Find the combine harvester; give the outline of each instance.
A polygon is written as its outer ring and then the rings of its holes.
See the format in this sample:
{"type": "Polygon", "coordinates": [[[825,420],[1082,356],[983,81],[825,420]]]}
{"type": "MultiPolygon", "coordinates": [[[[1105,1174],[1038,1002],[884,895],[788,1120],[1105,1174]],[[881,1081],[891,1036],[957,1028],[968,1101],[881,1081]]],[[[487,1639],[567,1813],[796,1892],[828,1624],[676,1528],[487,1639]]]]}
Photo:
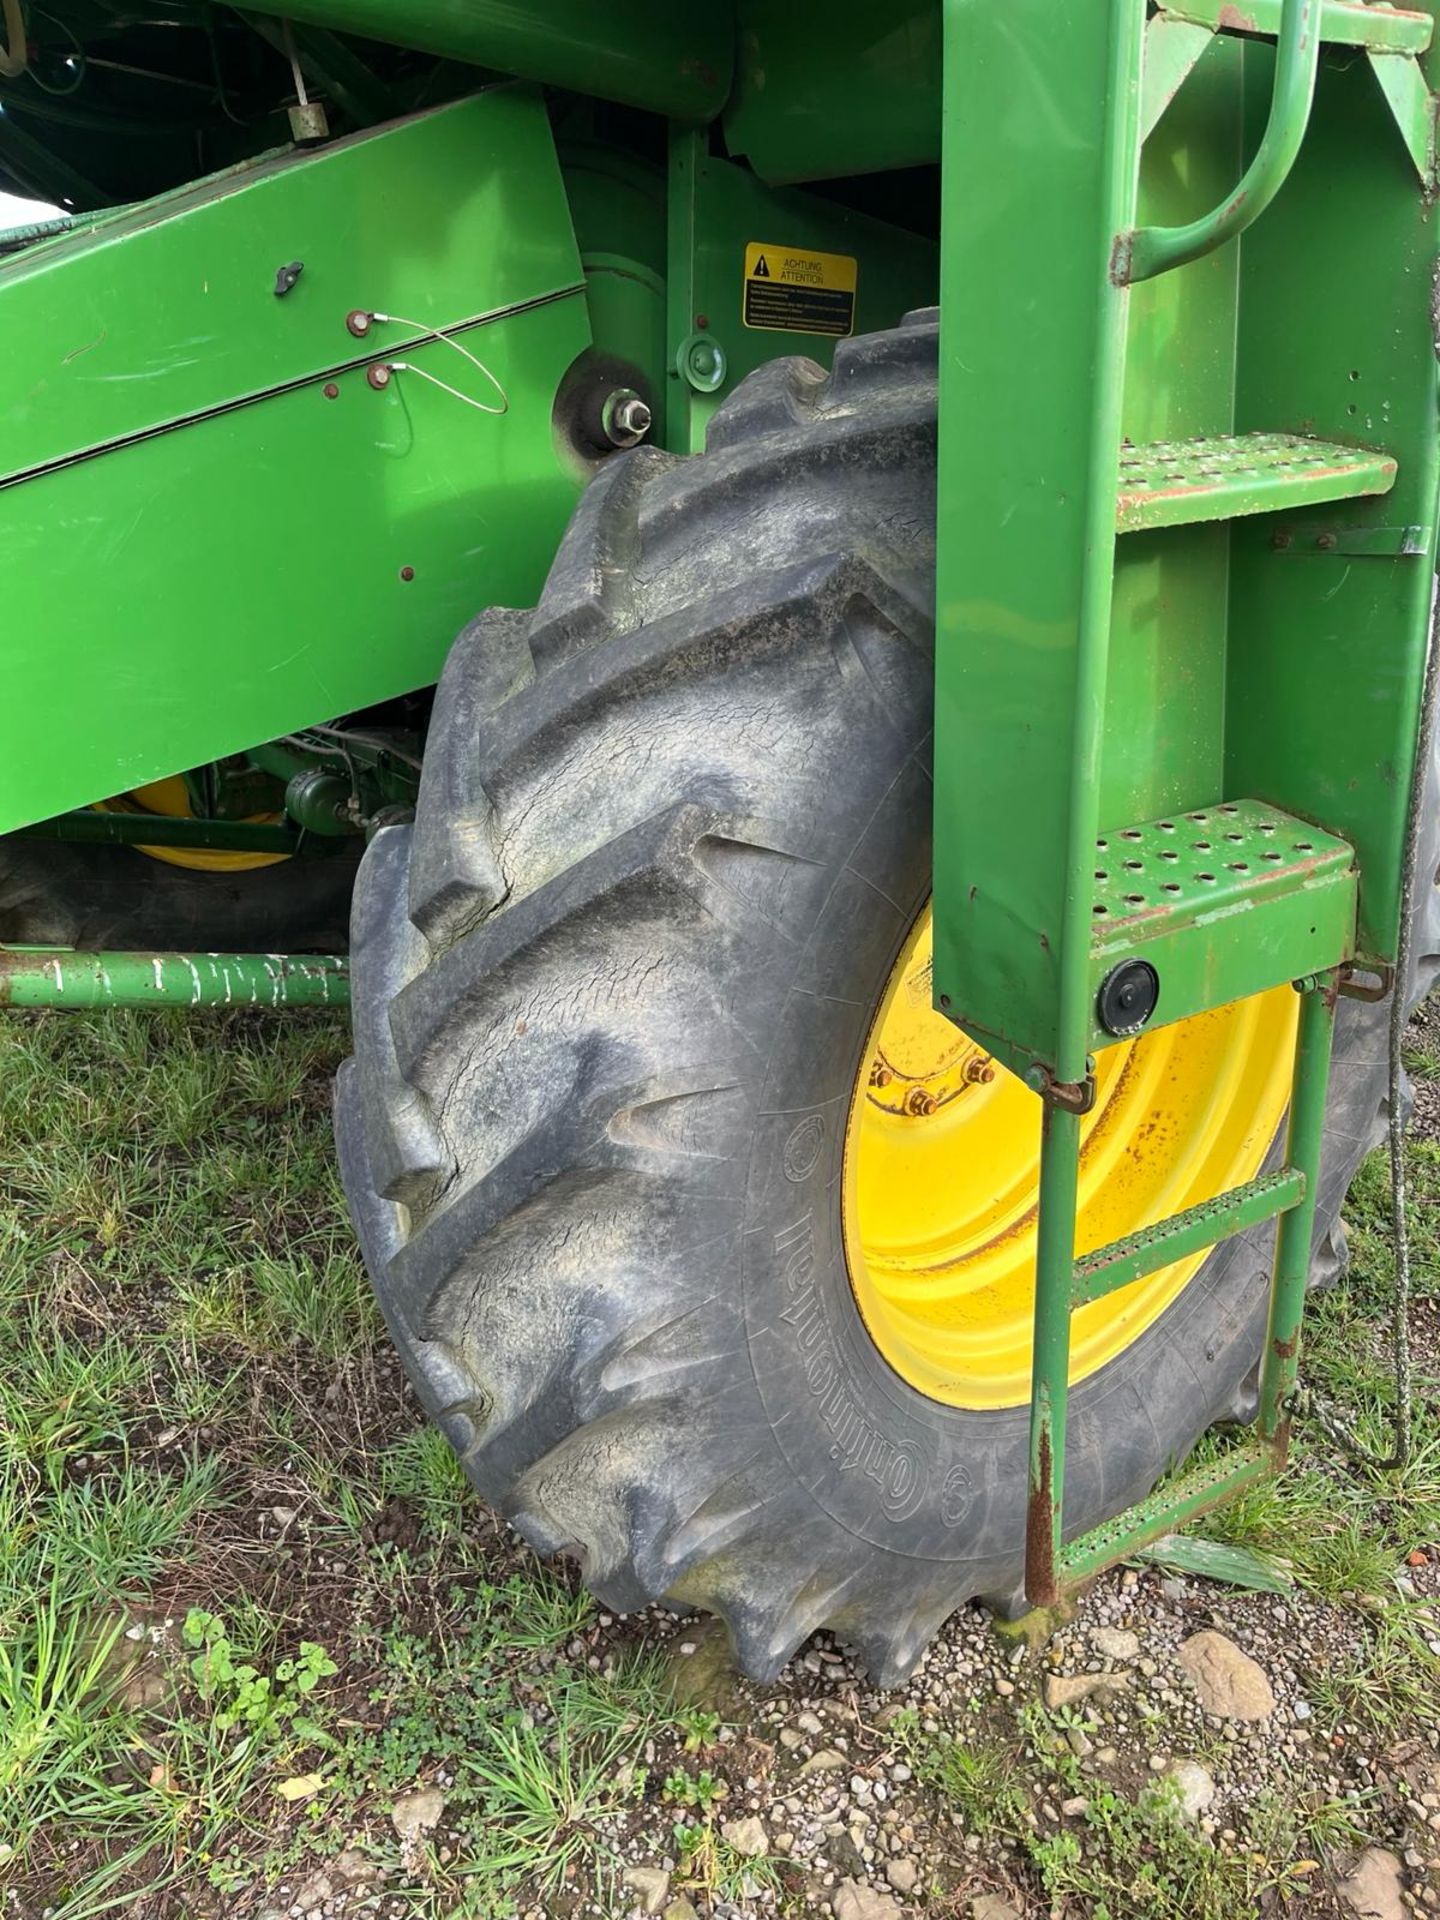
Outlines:
{"type": "Polygon", "coordinates": [[[343,1176],[375,1285],[415,1383],[485,1497],[619,1609],[662,1597],[723,1615],[745,1670],[768,1677],[820,1626],[844,1635],[882,1683],[903,1676],[956,1605],[1042,1603],[1284,1462],[1307,1280],[1338,1270],[1345,1186],[1397,1096],[1402,1015],[1434,971],[1439,823],[1423,722],[1436,519],[1436,113],[1432,11],[1340,0],[606,0],[0,1],[0,187],[62,206],[63,219],[0,238],[0,463],[11,684],[0,739],[0,988],[15,1006],[344,1003],[356,1035],[336,1103],[343,1176]],[[1220,1467],[1153,1487],[1216,1421],[1241,1429],[1220,1467]]]}

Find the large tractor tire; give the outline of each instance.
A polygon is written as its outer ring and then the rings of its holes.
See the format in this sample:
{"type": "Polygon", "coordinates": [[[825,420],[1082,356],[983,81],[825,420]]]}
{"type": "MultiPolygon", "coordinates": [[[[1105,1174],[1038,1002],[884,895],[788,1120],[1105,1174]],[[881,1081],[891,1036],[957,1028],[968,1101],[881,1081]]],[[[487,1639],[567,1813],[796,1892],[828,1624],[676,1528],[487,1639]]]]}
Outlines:
{"type": "MultiPolygon", "coordinates": [[[[356,1047],[336,1096],[343,1174],[373,1278],[414,1380],[481,1491],[542,1552],[571,1551],[605,1604],[629,1610],[658,1597],[722,1614],[744,1670],[767,1679],[821,1626],[844,1637],[882,1685],[905,1676],[944,1617],[971,1596],[1013,1605],[1023,1556],[1038,1103],[928,1007],[936,324],[923,312],[892,333],[840,343],[830,376],[806,360],[777,361],[750,377],[712,422],[707,453],[687,461],[644,448],[614,459],[584,495],[536,611],[485,613],[460,636],[439,688],[415,824],[381,832],[363,861],[352,928],[356,1047]]],[[[1250,1416],[1265,1310],[1270,1236],[1260,1231],[1132,1289],[1077,1319],[1066,1515],[1086,1527],[1132,1502],[1217,1419],[1250,1416]]],[[[1107,1052],[1082,1170],[1080,1244],[1096,1243],[1251,1175],[1278,1153],[1297,999],[1288,988],[1107,1052]]],[[[1344,1257],[1337,1209],[1383,1112],[1385,1008],[1343,1003],[1315,1255],[1322,1274],[1344,1257]]],[[[1429,981],[1440,941],[1430,888],[1417,948],[1429,981]]]]}

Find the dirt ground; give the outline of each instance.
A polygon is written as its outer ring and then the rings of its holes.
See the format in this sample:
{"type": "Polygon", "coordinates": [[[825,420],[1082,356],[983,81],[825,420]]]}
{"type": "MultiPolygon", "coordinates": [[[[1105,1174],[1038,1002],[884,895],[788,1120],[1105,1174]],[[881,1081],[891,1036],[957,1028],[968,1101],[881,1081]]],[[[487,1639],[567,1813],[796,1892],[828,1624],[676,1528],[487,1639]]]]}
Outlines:
{"type": "MultiPolygon", "coordinates": [[[[1431,1004],[1411,1030],[1417,1447],[1404,1470],[1362,1470],[1304,1421],[1288,1475],[1206,1523],[1207,1537],[1244,1550],[1249,1589],[1207,1578],[1167,1558],[1110,1572],[1048,1638],[965,1608],[944,1627],[908,1686],[883,1695],[821,1634],[766,1688],[738,1679],[715,1626],[657,1610],[616,1618],[589,1601],[566,1568],[541,1565],[474,1497],[405,1385],[371,1304],[335,1183],[328,1133],[328,1081],[347,1044],[338,1019],[33,1018],[0,1028],[0,1312],[8,1355],[0,1385],[0,1882],[5,1920],[366,1915],[698,1920],[1032,1920],[1239,1920],[1259,1913],[1387,1919],[1440,1910],[1440,1309],[1435,1263],[1440,1175],[1440,1009],[1431,1004]]],[[[1372,1156],[1347,1203],[1353,1269],[1312,1312],[1305,1373],[1381,1442],[1388,1410],[1386,1168],[1372,1156]]]]}

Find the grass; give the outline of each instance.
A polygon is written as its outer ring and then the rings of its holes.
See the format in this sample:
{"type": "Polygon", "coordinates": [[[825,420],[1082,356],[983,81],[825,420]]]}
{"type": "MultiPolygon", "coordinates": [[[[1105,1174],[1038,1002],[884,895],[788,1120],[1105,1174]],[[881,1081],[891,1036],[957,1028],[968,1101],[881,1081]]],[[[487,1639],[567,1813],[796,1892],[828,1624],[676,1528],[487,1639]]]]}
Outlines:
{"type": "Polygon", "coordinates": [[[546,1885],[599,1884],[608,1869],[604,1828],[642,1789],[635,1755],[673,1713],[658,1662],[642,1655],[593,1671],[562,1656],[593,1625],[594,1603],[486,1524],[444,1440],[421,1419],[385,1342],[337,1191],[328,1127],[329,1080],[348,1043],[342,1022],[323,1016],[274,1021],[237,1014],[211,1023],[169,1017],[11,1020],[0,1028],[0,1335],[13,1359],[0,1378],[0,1881],[65,1920],[116,1910],[188,1914],[279,1876],[373,1821],[393,1871],[417,1876],[410,1911],[499,1913],[526,1865],[544,1859],[546,1885]],[[394,1796],[443,1774],[447,1781],[445,1862],[407,1861],[387,1814],[394,1796]]]}
{"type": "MultiPolygon", "coordinates": [[[[386,1878],[387,1911],[426,1920],[626,1911],[616,1880],[624,1836],[640,1832],[696,1904],[802,1915],[816,1891],[787,1860],[743,1855],[724,1836],[727,1820],[769,1776],[774,1749],[703,1701],[677,1705],[656,1638],[606,1622],[573,1579],[539,1564],[476,1502],[444,1440],[420,1416],[379,1323],[338,1193],[328,1123],[329,1081],[349,1039],[335,1017],[235,1014],[202,1021],[180,1016],[12,1017],[0,1025],[0,1454],[0,1888],[16,1912],[76,1920],[111,1912],[146,1920],[249,1914],[314,1864],[356,1847],[386,1878]],[[404,1841],[389,1818],[397,1797],[430,1786],[445,1798],[440,1828],[404,1841]]],[[[1070,1917],[1233,1920],[1305,1893],[1316,1861],[1353,1838],[1352,1813],[1306,1794],[1259,1793],[1232,1848],[1198,1836],[1152,1791],[1096,1787],[1062,1746],[1066,1723],[1028,1707],[999,1726],[972,1702],[963,1735],[898,1714],[879,1758],[909,1758],[931,1819],[957,1821],[1036,1900],[1070,1917]],[[1084,1792],[1086,1812],[1062,1828],[1035,1809],[1084,1792]]],[[[1208,1531],[1284,1558],[1300,1585],[1354,1621],[1351,1648],[1306,1681],[1317,1718],[1377,1743],[1437,1726],[1440,1672],[1418,1604],[1398,1587],[1413,1549],[1440,1540],[1440,1418],[1434,1340],[1421,1344],[1416,1453],[1404,1471],[1357,1471],[1305,1427],[1290,1473],[1207,1522],[1208,1531]]],[[[1382,1329],[1387,1281],[1385,1168],[1372,1158],[1347,1204],[1356,1265],[1347,1282],[1314,1308],[1306,1367],[1379,1440],[1390,1407],[1382,1329]]],[[[1422,1140],[1411,1150],[1416,1275],[1431,1290],[1440,1237],[1440,1148],[1422,1140]]]]}

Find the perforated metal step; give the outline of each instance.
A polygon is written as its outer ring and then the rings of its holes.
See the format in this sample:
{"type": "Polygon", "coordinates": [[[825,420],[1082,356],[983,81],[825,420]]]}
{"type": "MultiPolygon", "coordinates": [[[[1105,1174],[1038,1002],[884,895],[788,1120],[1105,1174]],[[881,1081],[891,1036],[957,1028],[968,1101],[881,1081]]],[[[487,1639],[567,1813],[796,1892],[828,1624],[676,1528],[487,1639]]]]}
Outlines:
{"type": "MultiPolygon", "coordinates": [[[[1107,832],[1097,839],[1091,914],[1091,977],[1097,993],[1112,969],[1142,960],[1158,974],[1158,994],[1151,1025],[1159,1026],[1334,966],[1350,956],[1357,885],[1350,844],[1263,802],[1246,798],[1107,832]]],[[[1112,1045],[1117,1032],[1102,1025],[1097,1003],[1095,1043],[1112,1045]]]]}
{"type": "Polygon", "coordinates": [[[1383,494],[1395,484],[1396,460],[1382,453],[1286,434],[1245,434],[1151,443],[1121,449],[1116,529],[1121,533],[1302,507],[1338,499],[1383,494]]]}

